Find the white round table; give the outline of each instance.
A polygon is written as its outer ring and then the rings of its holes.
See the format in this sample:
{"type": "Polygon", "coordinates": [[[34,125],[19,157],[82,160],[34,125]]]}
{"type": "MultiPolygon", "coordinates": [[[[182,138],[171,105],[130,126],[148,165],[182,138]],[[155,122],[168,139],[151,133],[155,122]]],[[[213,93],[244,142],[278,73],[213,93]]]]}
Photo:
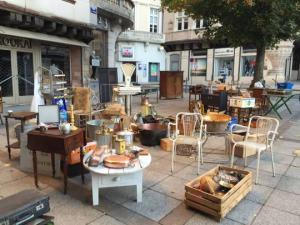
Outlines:
{"type": "Polygon", "coordinates": [[[151,154],[139,156],[139,159],[135,161],[134,166],[126,168],[120,169],[113,169],[105,167],[101,164],[97,167],[89,167],[86,161],[92,155],[92,151],[84,156],[83,162],[85,167],[90,171],[92,179],[92,186],[93,204],[94,206],[99,205],[99,189],[102,188],[112,187],[131,186],[136,186],[137,202],[142,202],[143,177],[143,170],[149,166],[151,162],[151,154]]]}

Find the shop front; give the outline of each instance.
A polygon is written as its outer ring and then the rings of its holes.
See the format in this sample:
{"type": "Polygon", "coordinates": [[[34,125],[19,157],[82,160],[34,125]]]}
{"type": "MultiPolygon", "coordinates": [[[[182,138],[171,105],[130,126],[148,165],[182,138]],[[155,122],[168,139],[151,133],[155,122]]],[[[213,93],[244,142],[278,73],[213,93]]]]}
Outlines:
{"type": "Polygon", "coordinates": [[[34,79],[36,74],[41,74],[44,69],[52,71],[56,69],[65,74],[67,85],[81,84],[82,78],[81,51],[83,46],[87,46],[82,42],[61,37],[6,27],[2,27],[3,31],[0,35],[0,84],[4,101],[8,104],[27,104],[31,102],[34,92],[34,79]]]}

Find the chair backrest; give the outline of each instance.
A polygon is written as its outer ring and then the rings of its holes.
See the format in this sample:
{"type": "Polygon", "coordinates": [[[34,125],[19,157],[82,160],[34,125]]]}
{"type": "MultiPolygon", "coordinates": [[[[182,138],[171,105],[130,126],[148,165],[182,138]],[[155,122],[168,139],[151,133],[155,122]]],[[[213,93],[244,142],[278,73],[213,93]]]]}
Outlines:
{"type": "Polygon", "coordinates": [[[81,110],[86,113],[90,113],[91,111],[91,92],[90,88],[84,87],[74,87],[73,90],[73,100],[74,110],[81,110]]]}
{"type": "Polygon", "coordinates": [[[199,134],[201,138],[202,136],[202,129],[200,129],[203,125],[203,118],[201,114],[199,113],[179,112],[181,113],[177,113],[176,118],[176,135],[180,134],[180,133],[185,136],[195,136],[196,128],[198,131],[198,128],[200,133],[199,134]]]}
{"type": "Polygon", "coordinates": [[[266,143],[264,144],[272,145],[275,139],[277,132],[278,132],[279,122],[277,119],[270,117],[256,116],[252,116],[249,121],[247,134],[245,140],[248,141],[254,141],[260,143],[266,143]]]}

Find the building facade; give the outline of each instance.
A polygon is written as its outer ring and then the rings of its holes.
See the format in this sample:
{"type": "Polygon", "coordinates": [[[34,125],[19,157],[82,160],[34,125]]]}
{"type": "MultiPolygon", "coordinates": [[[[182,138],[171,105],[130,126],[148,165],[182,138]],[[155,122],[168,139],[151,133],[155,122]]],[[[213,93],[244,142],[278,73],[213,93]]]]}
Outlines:
{"type": "Polygon", "coordinates": [[[84,69],[82,54],[84,48],[88,47],[88,43],[93,39],[92,30],[89,26],[90,22],[89,12],[90,8],[89,1],[82,0],[72,1],[53,0],[51,1],[27,0],[8,0],[0,2],[0,84],[5,102],[9,104],[30,103],[34,90],[34,78],[35,74],[55,68],[66,75],[67,85],[72,86],[82,85],[82,73],[84,69]]]}
{"type": "Polygon", "coordinates": [[[116,66],[118,69],[118,78],[119,82],[123,82],[123,75],[120,68],[123,63],[131,63],[135,65],[136,69],[132,79],[133,82],[140,83],[159,82],[159,74],[160,70],[165,70],[165,51],[161,45],[164,43],[164,36],[162,33],[162,19],[161,2],[157,0],[134,0],[133,2],[135,6],[134,28],[130,30],[130,29],[123,32],[118,36],[115,56],[116,58],[116,66]]]}
{"type": "MultiPolygon", "coordinates": [[[[172,13],[164,11],[164,23],[163,27],[166,40],[164,47],[167,52],[167,59],[166,66],[168,70],[179,70],[184,71],[184,79],[187,84],[197,84],[213,80],[226,79],[226,82],[250,83],[253,77],[256,55],[256,50],[252,48],[246,48],[240,47],[236,48],[232,48],[218,44],[213,45],[204,41],[202,37],[205,30],[205,20],[194,20],[188,17],[182,12],[172,13]]],[[[278,49],[266,50],[264,77],[268,82],[274,79],[280,80],[284,80],[288,73],[287,68],[291,63],[290,59],[293,47],[293,43],[289,41],[283,41],[278,44],[278,49]]]]}

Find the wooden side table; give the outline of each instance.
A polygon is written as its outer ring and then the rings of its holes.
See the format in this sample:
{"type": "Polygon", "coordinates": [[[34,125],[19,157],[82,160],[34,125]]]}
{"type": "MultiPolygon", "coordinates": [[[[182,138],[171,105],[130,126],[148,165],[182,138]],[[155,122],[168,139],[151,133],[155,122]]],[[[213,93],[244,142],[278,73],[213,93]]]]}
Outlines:
{"type": "Polygon", "coordinates": [[[51,154],[51,158],[53,174],[53,178],[55,175],[55,162],[54,158],[55,154],[59,154],[63,156],[64,160],[64,167],[63,171],[64,175],[64,194],[66,194],[67,190],[68,161],[68,157],[70,152],[75,149],[80,148],[81,173],[82,182],[84,183],[83,159],[83,148],[86,144],[85,133],[83,129],[79,129],[75,131],[73,131],[69,134],[65,135],[61,134],[58,129],[50,129],[45,132],[41,132],[37,130],[30,131],[27,135],[28,137],[28,149],[32,150],[34,175],[35,183],[36,187],[38,187],[37,166],[37,162],[36,151],[39,151],[51,154]]]}
{"type": "MultiPolygon", "coordinates": [[[[8,119],[13,119],[22,121],[21,122],[21,132],[24,132],[24,126],[26,121],[37,117],[38,114],[34,112],[13,112],[15,113],[5,115],[4,117],[5,119],[6,133],[7,141],[7,145],[9,157],[10,160],[11,158],[11,149],[14,148],[20,148],[20,143],[18,142],[11,144],[10,143],[9,130],[9,126],[8,119]]],[[[37,122],[38,124],[38,121],[37,122]]]]}

